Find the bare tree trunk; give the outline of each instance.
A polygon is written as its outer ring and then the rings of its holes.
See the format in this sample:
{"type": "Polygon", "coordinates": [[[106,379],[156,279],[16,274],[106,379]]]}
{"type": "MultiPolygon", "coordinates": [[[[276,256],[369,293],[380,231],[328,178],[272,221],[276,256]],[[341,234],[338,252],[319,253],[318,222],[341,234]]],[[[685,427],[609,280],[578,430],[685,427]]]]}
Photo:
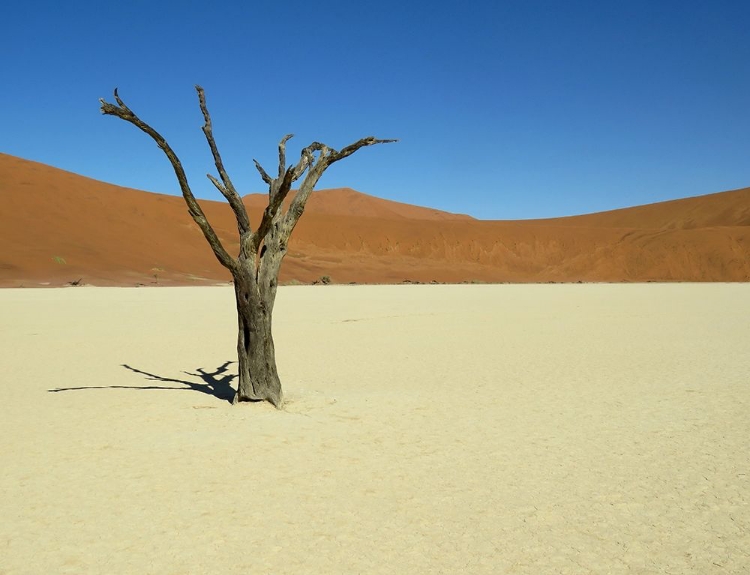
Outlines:
{"type": "Polygon", "coordinates": [[[283,397],[276,364],[272,327],[272,316],[281,264],[286,253],[288,240],[304,210],[306,203],[323,172],[332,164],[351,155],[363,147],[396,141],[366,137],[345,147],[339,151],[315,141],[301,151],[300,160],[294,165],[286,166],[286,143],[293,135],[284,136],[279,144],[278,176],[272,178],[258,162],[253,160],[263,180],[269,187],[269,201],[257,229],[253,231],[246,209],[225,168],[212,132],[212,124],[203,89],[195,86],[205,123],[202,129],[212,154],[220,179],[208,174],[208,178],[229,203],[236,217],[240,243],[240,253],[234,258],[225,249],[193,194],[180,161],[165,139],[148,124],[142,121],[122,100],[115,88],[114,95],[116,105],[100,100],[102,113],[115,116],[132,124],[151,137],[163,151],[172,165],[190,214],[201,230],[219,262],[231,272],[234,281],[238,318],[238,338],[239,386],[234,401],[268,401],[278,408],[282,405],[283,397]],[[284,200],[291,190],[292,184],[302,177],[302,182],[286,213],[282,208],[284,200]]]}
{"type": "Polygon", "coordinates": [[[283,399],[280,380],[276,364],[274,343],[272,333],[272,313],[276,290],[265,289],[255,281],[254,274],[250,273],[249,277],[245,274],[241,277],[236,276],[234,280],[238,319],[238,341],[237,345],[239,374],[238,391],[234,399],[234,403],[241,401],[268,401],[277,407],[281,406],[283,399]]]}

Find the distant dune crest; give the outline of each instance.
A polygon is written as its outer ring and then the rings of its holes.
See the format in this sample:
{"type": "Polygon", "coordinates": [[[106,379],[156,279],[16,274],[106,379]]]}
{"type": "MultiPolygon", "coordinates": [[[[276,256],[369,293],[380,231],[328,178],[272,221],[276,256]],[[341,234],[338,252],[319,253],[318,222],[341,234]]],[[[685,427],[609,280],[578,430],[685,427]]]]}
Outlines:
{"type": "MultiPolygon", "coordinates": [[[[349,188],[317,190],[306,207],[305,215],[313,214],[335,216],[348,216],[403,220],[410,219],[434,221],[456,220],[467,221],[475,220],[471,216],[446,212],[433,209],[382,199],[359,192],[349,188]]],[[[253,209],[260,211],[266,208],[267,200],[267,194],[249,194],[243,198],[246,204],[253,209]]],[[[287,206],[293,195],[286,200],[287,206]]]]}
{"type": "MultiPolygon", "coordinates": [[[[487,221],[373,197],[348,188],[315,191],[291,241],[281,275],[282,281],[308,283],[327,275],[334,283],[466,282],[687,281],[750,281],[750,188],[581,216],[529,221],[487,221]]],[[[82,283],[96,285],[206,285],[230,280],[189,218],[181,197],[142,192],[105,183],[34,162],[0,153],[0,287],[62,285],[82,279],[82,283]]],[[[221,202],[201,201],[207,215],[230,252],[236,249],[236,227],[229,207],[221,202]]],[[[267,197],[261,193],[243,197],[257,223],[267,197]]]]}

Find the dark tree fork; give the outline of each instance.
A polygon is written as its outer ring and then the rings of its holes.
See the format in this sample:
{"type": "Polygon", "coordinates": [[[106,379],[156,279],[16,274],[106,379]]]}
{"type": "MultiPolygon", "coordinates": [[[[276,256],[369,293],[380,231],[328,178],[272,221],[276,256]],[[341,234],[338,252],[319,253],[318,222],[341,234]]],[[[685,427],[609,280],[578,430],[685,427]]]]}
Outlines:
{"type": "Polygon", "coordinates": [[[239,256],[233,257],[226,251],[193,194],[180,161],[165,139],[149,125],[141,120],[122,100],[115,89],[114,93],[115,105],[100,99],[102,114],[116,116],[132,124],[150,136],[164,152],[172,165],[190,214],[201,230],[219,262],[231,272],[234,281],[238,318],[238,342],[239,386],[234,401],[268,401],[278,408],[284,399],[277,370],[272,332],[272,315],[277,289],[279,272],[289,239],[318,180],[330,165],[349,156],[365,146],[397,141],[366,137],[345,147],[339,151],[315,141],[301,151],[300,161],[293,165],[286,165],[286,144],[293,134],[283,136],[278,147],[279,159],[277,176],[273,177],[254,159],[255,166],[269,189],[269,200],[257,228],[253,230],[246,208],[225,169],[213,135],[211,119],[206,104],[204,90],[196,85],[200,106],[205,122],[203,128],[220,179],[208,174],[208,178],[230,204],[236,218],[240,240],[239,256]],[[294,183],[301,178],[302,182],[285,213],[282,206],[294,183]]]}

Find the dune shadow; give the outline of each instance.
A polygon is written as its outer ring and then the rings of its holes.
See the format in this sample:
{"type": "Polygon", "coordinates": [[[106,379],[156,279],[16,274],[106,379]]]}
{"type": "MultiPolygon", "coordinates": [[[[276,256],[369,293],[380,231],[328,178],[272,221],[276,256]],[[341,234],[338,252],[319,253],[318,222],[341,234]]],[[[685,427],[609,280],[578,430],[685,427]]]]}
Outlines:
{"type": "Polygon", "coordinates": [[[53,393],[69,391],[75,391],[91,389],[121,389],[144,390],[183,390],[194,391],[214,396],[218,399],[232,403],[236,392],[230,383],[237,377],[235,374],[227,373],[228,367],[234,361],[227,361],[211,372],[203,368],[195,368],[195,373],[183,371],[186,375],[197,378],[203,382],[190,381],[162,376],[139,369],[123,363],[123,367],[133,372],[144,376],[151,381],[180,384],[184,387],[151,385],[147,386],[129,386],[119,385],[74,387],[49,389],[48,391],[53,393]]]}

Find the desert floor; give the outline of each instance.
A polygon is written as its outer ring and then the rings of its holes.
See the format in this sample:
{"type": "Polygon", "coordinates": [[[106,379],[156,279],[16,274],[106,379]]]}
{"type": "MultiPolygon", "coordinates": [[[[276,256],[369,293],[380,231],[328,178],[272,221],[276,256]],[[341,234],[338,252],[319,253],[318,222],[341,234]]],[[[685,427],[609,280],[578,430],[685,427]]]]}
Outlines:
{"type": "Polygon", "coordinates": [[[0,573],[215,573],[406,574],[443,573],[609,573],[740,574],[750,570],[750,284],[363,286],[281,287],[276,307],[275,328],[278,362],[287,397],[286,408],[230,404],[236,332],[232,287],[12,289],[0,293],[0,573]]]}

